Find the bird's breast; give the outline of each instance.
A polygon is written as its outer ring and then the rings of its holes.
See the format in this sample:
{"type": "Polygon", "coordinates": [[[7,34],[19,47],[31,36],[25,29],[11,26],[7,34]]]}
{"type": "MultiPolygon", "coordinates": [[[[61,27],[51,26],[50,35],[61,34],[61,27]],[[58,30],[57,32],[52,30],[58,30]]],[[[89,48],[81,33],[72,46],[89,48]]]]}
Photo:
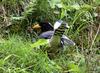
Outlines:
{"type": "Polygon", "coordinates": [[[56,36],[56,35],[52,37],[50,41],[50,46],[56,48],[60,45],[60,36],[56,36]]]}

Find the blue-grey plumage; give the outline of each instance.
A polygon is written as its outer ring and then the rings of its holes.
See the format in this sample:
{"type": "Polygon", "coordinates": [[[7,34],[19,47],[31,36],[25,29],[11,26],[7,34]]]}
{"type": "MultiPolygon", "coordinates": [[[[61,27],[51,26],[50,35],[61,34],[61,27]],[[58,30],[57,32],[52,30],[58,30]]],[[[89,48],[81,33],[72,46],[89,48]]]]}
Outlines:
{"type": "Polygon", "coordinates": [[[63,34],[61,38],[62,44],[63,45],[71,45],[75,46],[75,42],[74,42],[66,36],[64,35],[63,34]]]}
{"type": "MultiPolygon", "coordinates": [[[[68,24],[64,22],[62,20],[59,20],[54,24],[54,28],[55,30],[53,31],[53,30],[52,31],[47,31],[42,33],[42,34],[39,35],[40,38],[44,38],[44,39],[51,39],[51,40],[54,40],[53,43],[55,43],[55,40],[57,40],[59,42],[59,44],[61,44],[63,46],[63,45],[75,45],[75,43],[70,39],[68,37],[62,34],[62,30],[64,34],[64,31],[66,28],[69,28],[68,24]],[[62,25],[62,22],[64,24],[62,28],[64,27],[65,29],[63,30],[61,28],[59,28],[62,25]],[[53,35],[58,35],[58,36],[53,36],[53,35]],[[54,37],[51,39],[52,36],[54,37]],[[56,29],[58,29],[56,30],[56,29]],[[54,33],[54,32],[56,32],[54,33]],[[58,33],[58,32],[60,32],[58,33]],[[55,34],[55,33],[57,33],[55,34]],[[62,35],[60,36],[60,35],[62,35]],[[53,38],[55,38],[53,39],[53,38]],[[59,39],[61,39],[59,40],[59,39]],[[57,26],[58,25],[58,26],[57,26]],[[59,41],[60,41],[60,42],[59,41]]],[[[53,44],[51,43],[51,45],[53,44]]]]}
{"type": "Polygon", "coordinates": [[[43,33],[39,35],[39,38],[50,39],[51,39],[52,35],[53,37],[54,31],[45,31],[47,32],[43,32],[43,33]]]}
{"type": "MultiPolygon", "coordinates": [[[[61,20],[59,20],[55,22],[54,27],[51,31],[51,29],[47,31],[40,34],[39,37],[40,38],[49,39],[49,44],[50,48],[46,51],[48,51],[48,53],[56,54],[56,53],[60,51],[58,50],[61,50],[65,44],[66,47],[66,43],[68,45],[75,45],[75,43],[66,36],[65,37],[64,33],[67,28],[69,28],[68,23],[65,22],[61,20]]],[[[41,29],[42,27],[45,31],[46,25],[42,26],[44,25],[41,25],[41,29]],[[44,28],[44,26],[45,26],[45,27],[44,28]]],[[[48,25],[49,25],[49,24],[48,23],[48,25]]],[[[47,27],[47,29],[48,29],[48,28],[47,27]]]]}
{"type": "MultiPolygon", "coordinates": [[[[62,35],[61,40],[61,44],[66,46],[67,45],[73,45],[74,47],[75,43],[76,42],[74,42],[65,35],[62,35]]],[[[51,39],[52,35],[53,37],[54,31],[48,31],[46,32],[45,32],[39,35],[39,38],[50,39],[51,39]]]]}

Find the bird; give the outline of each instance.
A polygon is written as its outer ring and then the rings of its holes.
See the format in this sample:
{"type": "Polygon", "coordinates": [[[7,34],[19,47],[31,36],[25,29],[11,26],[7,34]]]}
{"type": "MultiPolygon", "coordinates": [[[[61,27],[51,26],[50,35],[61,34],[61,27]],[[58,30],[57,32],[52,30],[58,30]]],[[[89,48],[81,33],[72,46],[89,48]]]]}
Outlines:
{"type": "MultiPolygon", "coordinates": [[[[64,21],[60,20],[59,20],[55,22],[54,27],[50,24],[48,24],[46,25],[51,27],[49,28],[53,28],[51,29],[48,28],[48,30],[44,32],[42,32],[39,36],[39,38],[50,39],[51,39],[51,38],[54,34],[54,32],[55,32],[56,35],[57,33],[57,32],[54,31],[54,30],[58,28],[56,27],[59,27],[62,23],[64,21]]],[[[75,43],[73,41],[63,34],[64,35],[59,34],[61,35],[61,44],[64,45],[64,44],[75,45],[75,43]]],[[[68,24],[64,22],[66,24],[65,29],[70,27],[68,25],[68,24]]],[[[44,27],[40,25],[42,29],[44,27]]],[[[60,31],[64,31],[62,29],[58,31],[60,31]]],[[[46,26],[45,26],[44,31],[46,27],[46,26]]],[[[58,33],[58,35],[59,33],[59,32],[58,33]]],[[[56,31],[57,31],[57,30],[56,30],[56,31]]]]}
{"type": "Polygon", "coordinates": [[[40,23],[41,28],[44,28],[44,29],[42,29],[43,32],[39,35],[39,37],[44,39],[48,39],[49,41],[50,48],[48,49],[49,56],[52,57],[51,55],[53,55],[53,56],[58,53],[61,49],[64,48],[64,46],[65,44],[68,44],[68,45],[75,45],[75,43],[70,39],[67,36],[64,35],[64,32],[65,32],[66,28],[69,28],[68,23],[65,22],[61,20],[58,20],[55,22],[54,27],[50,23],[49,24],[44,24],[44,27],[43,27],[43,24],[42,24],[42,27],[40,23]],[[48,30],[45,30],[46,26],[50,26],[50,29],[48,28],[48,30]],[[50,24],[50,25],[49,25],[50,24]],[[54,55],[53,55],[54,54],[54,55]]]}
{"type": "MultiPolygon", "coordinates": [[[[62,35],[63,37],[65,30],[66,32],[66,28],[69,28],[68,23],[65,22],[61,20],[57,20],[59,21],[55,22],[54,27],[54,32],[50,39],[50,49],[48,51],[49,54],[50,52],[49,56],[52,55],[55,56],[59,51],[60,53],[61,48],[62,50],[62,46],[63,44],[61,42],[65,43],[64,42],[64,41],[60,39],[63,39],[62,35]],[[61,46],[61,44],[62,44],[62,45],[61,46]]],[[[51,57],[52,57],[53,56],[51,56],[51,57]]]]}
{"type": "Polygon", "coordinates": [[[40,30],[40,33],[38,34],[40,34],[47,31],[53,31],[54,29],[50,22],[44,21],[40,21],[42,22],[39,22],[35,25],[32,26],[33,29],[37,31],[40,30]]]}
{"type": "Polygon", "coordinates": [[[29,33],[28,36],[29,34],[32,38],[31,39],[32,42],[34,42],[39,38],[38,35],[40,35],[40,34],[45,32],[48,31],[53,31],[54,29],[50,22],[46,21],[39,21],[37,22],[38,21],[35,22],[30,26],[27,27],[27,33],[29,33]],[[34,39],[35,39],[35,40],[34,41],[34,39]]]}

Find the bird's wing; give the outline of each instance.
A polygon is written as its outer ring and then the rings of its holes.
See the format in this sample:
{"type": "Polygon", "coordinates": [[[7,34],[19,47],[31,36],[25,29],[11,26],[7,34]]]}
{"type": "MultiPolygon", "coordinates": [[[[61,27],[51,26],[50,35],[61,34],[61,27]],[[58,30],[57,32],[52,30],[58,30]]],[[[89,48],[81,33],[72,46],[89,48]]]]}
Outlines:
{"type": "Polygon", "coordinates": [[[48,32],[44,32],[38,36],[41,38],[50,39],[52,37],[54,33],[54,31],[46,31],[48,32]]]}
{"type": "Polygon", "coordinates": [[[75,42],[74,42],[66,36],[64,35],[62,35],[61,40],[62,44],[65,45],[65,44],[72,45],[74,46],[75,44],[75,42]]]}

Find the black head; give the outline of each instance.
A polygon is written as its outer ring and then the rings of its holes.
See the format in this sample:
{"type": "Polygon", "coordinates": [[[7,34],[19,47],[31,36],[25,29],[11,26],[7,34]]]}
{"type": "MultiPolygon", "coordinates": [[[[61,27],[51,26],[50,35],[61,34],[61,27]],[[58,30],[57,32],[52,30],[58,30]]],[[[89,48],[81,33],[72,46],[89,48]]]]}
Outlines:
{"type": "Polygon", "coordinates": [[[47,22],[40,22],[39,24],[41,27],[41,32],[52,31],[54,30],[53,25],[52,27],[51,23],[47,22]]]}

